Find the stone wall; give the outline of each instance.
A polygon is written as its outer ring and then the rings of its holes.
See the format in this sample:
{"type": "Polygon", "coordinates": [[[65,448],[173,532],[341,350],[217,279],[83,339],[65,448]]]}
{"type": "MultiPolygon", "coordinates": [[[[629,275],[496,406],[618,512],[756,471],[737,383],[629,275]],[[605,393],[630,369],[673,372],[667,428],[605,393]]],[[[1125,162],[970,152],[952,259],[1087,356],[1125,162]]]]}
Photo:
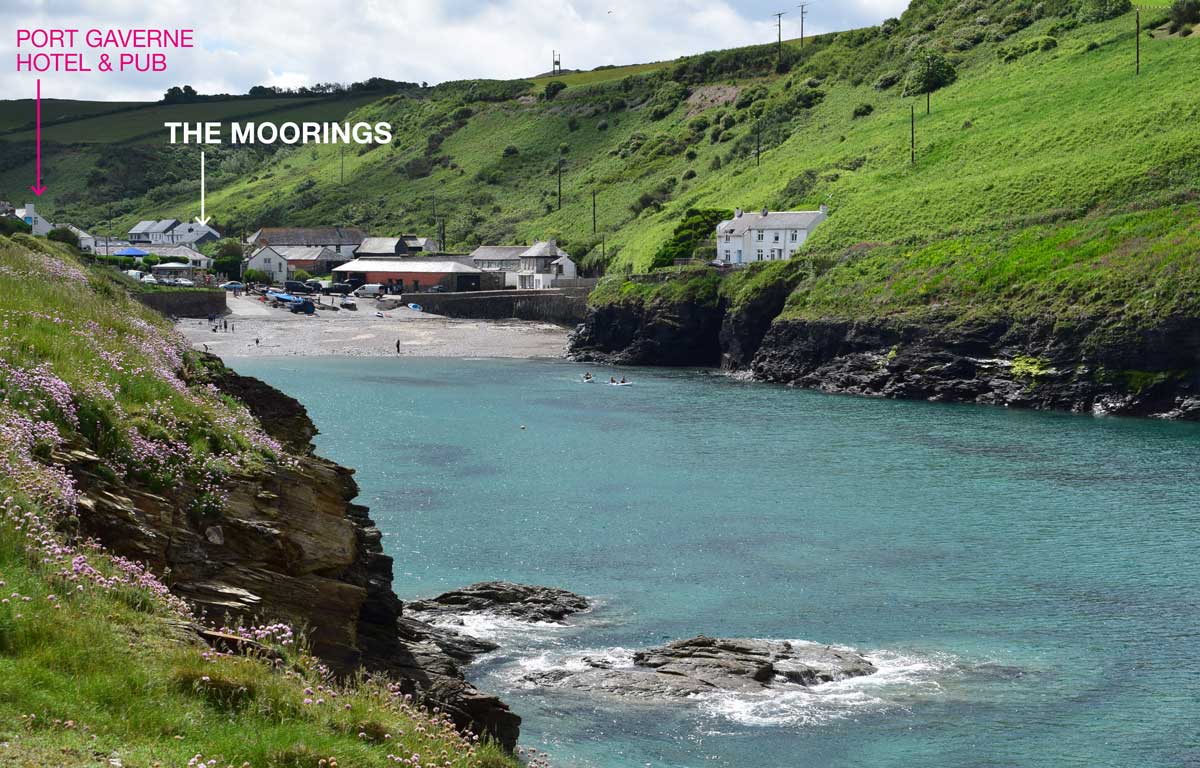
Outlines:
{"type": "Polygon", "coordinates": [[[137,300],[165,315],[183,318],[206,318],[212,315],[221,315],[227,311],[226,294],[225,290],[183,289],[168,289],[133,294],[137,300]]]}
{"type": "Polygon", "coordinates": [[[403,303],[419,303],[427,312],[458,318],[487,319],[516,319],[547,322],[570,326],[576,325],[585,319],[587,308],[587,291],[575,289],[552,289],[548,290],[521,290],[483,291],[463,293],[423,294],[409,294],[402,297],[403,303]]]}

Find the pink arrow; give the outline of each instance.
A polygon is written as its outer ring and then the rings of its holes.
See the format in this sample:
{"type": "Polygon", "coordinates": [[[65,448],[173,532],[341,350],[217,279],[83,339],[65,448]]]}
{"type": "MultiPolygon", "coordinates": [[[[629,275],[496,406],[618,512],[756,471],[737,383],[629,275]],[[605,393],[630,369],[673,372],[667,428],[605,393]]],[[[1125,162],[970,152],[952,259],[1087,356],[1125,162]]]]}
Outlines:
{"type": "Polygon", "coordinates": [[[40,78],[37,82],[36,113],[36,184],[30,187],[34,194],[39,197],[45,192],[46,188],[42,183],[42,156],[41,147],[42,143],[41,128],[41,111],[40,78]]]}

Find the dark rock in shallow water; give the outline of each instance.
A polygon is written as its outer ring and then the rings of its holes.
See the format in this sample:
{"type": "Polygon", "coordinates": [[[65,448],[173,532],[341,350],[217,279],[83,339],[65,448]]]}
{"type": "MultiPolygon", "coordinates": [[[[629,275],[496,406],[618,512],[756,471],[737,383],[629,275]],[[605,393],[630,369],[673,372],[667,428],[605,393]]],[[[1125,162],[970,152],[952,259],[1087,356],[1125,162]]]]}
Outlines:
{"type": "Polygon", "coordinates": [[[494,581],[475,584],[443,594],[428,600],[413,601],[406,604],[406,610],[426,614],[456,614],[486,612],[530,622],[560,622],[568,616],[586,610],[590,604],[585,598],[565,590],[547,587],[524,585],[503,581],[494,581]]]}
{"type": "Polygon", "coordinates": [[[413,618],[402,617],[397,620],[400,637],[409,642],[431,642],[456,661],[466,663],[473,661],[475,657],[498,650],[500,646],[493,642],[460,633],[452,629],[433,625],[413,618]]]}
{"type": "Polygon", "coordinates": [[[671,698],[723,691],[756,692],[787,684],[809,686],[841,679],[870,675],[878,670],[860,654],[817,644],[749,639],[724,639],[699,636],[635,653],[632,667],[613,665],[609,660],[589,657],[583,659],[588,668],[581,670],[560,669],[530,674],[525,680],[544,686],[643,698],[671,698]]]}

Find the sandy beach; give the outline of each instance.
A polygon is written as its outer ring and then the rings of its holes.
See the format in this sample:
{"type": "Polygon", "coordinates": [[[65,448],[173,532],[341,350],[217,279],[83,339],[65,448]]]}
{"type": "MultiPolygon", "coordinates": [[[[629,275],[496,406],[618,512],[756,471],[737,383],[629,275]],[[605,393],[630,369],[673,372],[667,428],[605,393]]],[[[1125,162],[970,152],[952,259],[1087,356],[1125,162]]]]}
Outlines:
{"type": "Polygon", "coordinates": [[[552,324],[512,320],[492,321],[454,319],[404,308],[387,310],[378,318],[375,300],[361,298],[358,311],[319,311],[312,317],[269,307],[253,296],[228,297],[229,313],[219,318],[217,333],[206,320],[181,319],[176,326],[195,346],[223,357],[359,356],[550,358],[562,356],[569,330],[552,324]]]}

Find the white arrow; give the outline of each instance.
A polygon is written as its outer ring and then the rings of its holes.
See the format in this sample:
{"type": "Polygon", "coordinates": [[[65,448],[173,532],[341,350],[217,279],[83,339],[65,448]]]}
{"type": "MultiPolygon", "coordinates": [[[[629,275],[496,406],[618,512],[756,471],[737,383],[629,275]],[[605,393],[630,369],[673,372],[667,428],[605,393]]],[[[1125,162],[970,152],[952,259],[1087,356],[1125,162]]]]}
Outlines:
{"type": "Polygon", "coordinates": [[[194,220],[201,225],[207,225],[210,219],[205,212],[205,156],[203,150],[201,154],[201,215],[194,220]]]}

